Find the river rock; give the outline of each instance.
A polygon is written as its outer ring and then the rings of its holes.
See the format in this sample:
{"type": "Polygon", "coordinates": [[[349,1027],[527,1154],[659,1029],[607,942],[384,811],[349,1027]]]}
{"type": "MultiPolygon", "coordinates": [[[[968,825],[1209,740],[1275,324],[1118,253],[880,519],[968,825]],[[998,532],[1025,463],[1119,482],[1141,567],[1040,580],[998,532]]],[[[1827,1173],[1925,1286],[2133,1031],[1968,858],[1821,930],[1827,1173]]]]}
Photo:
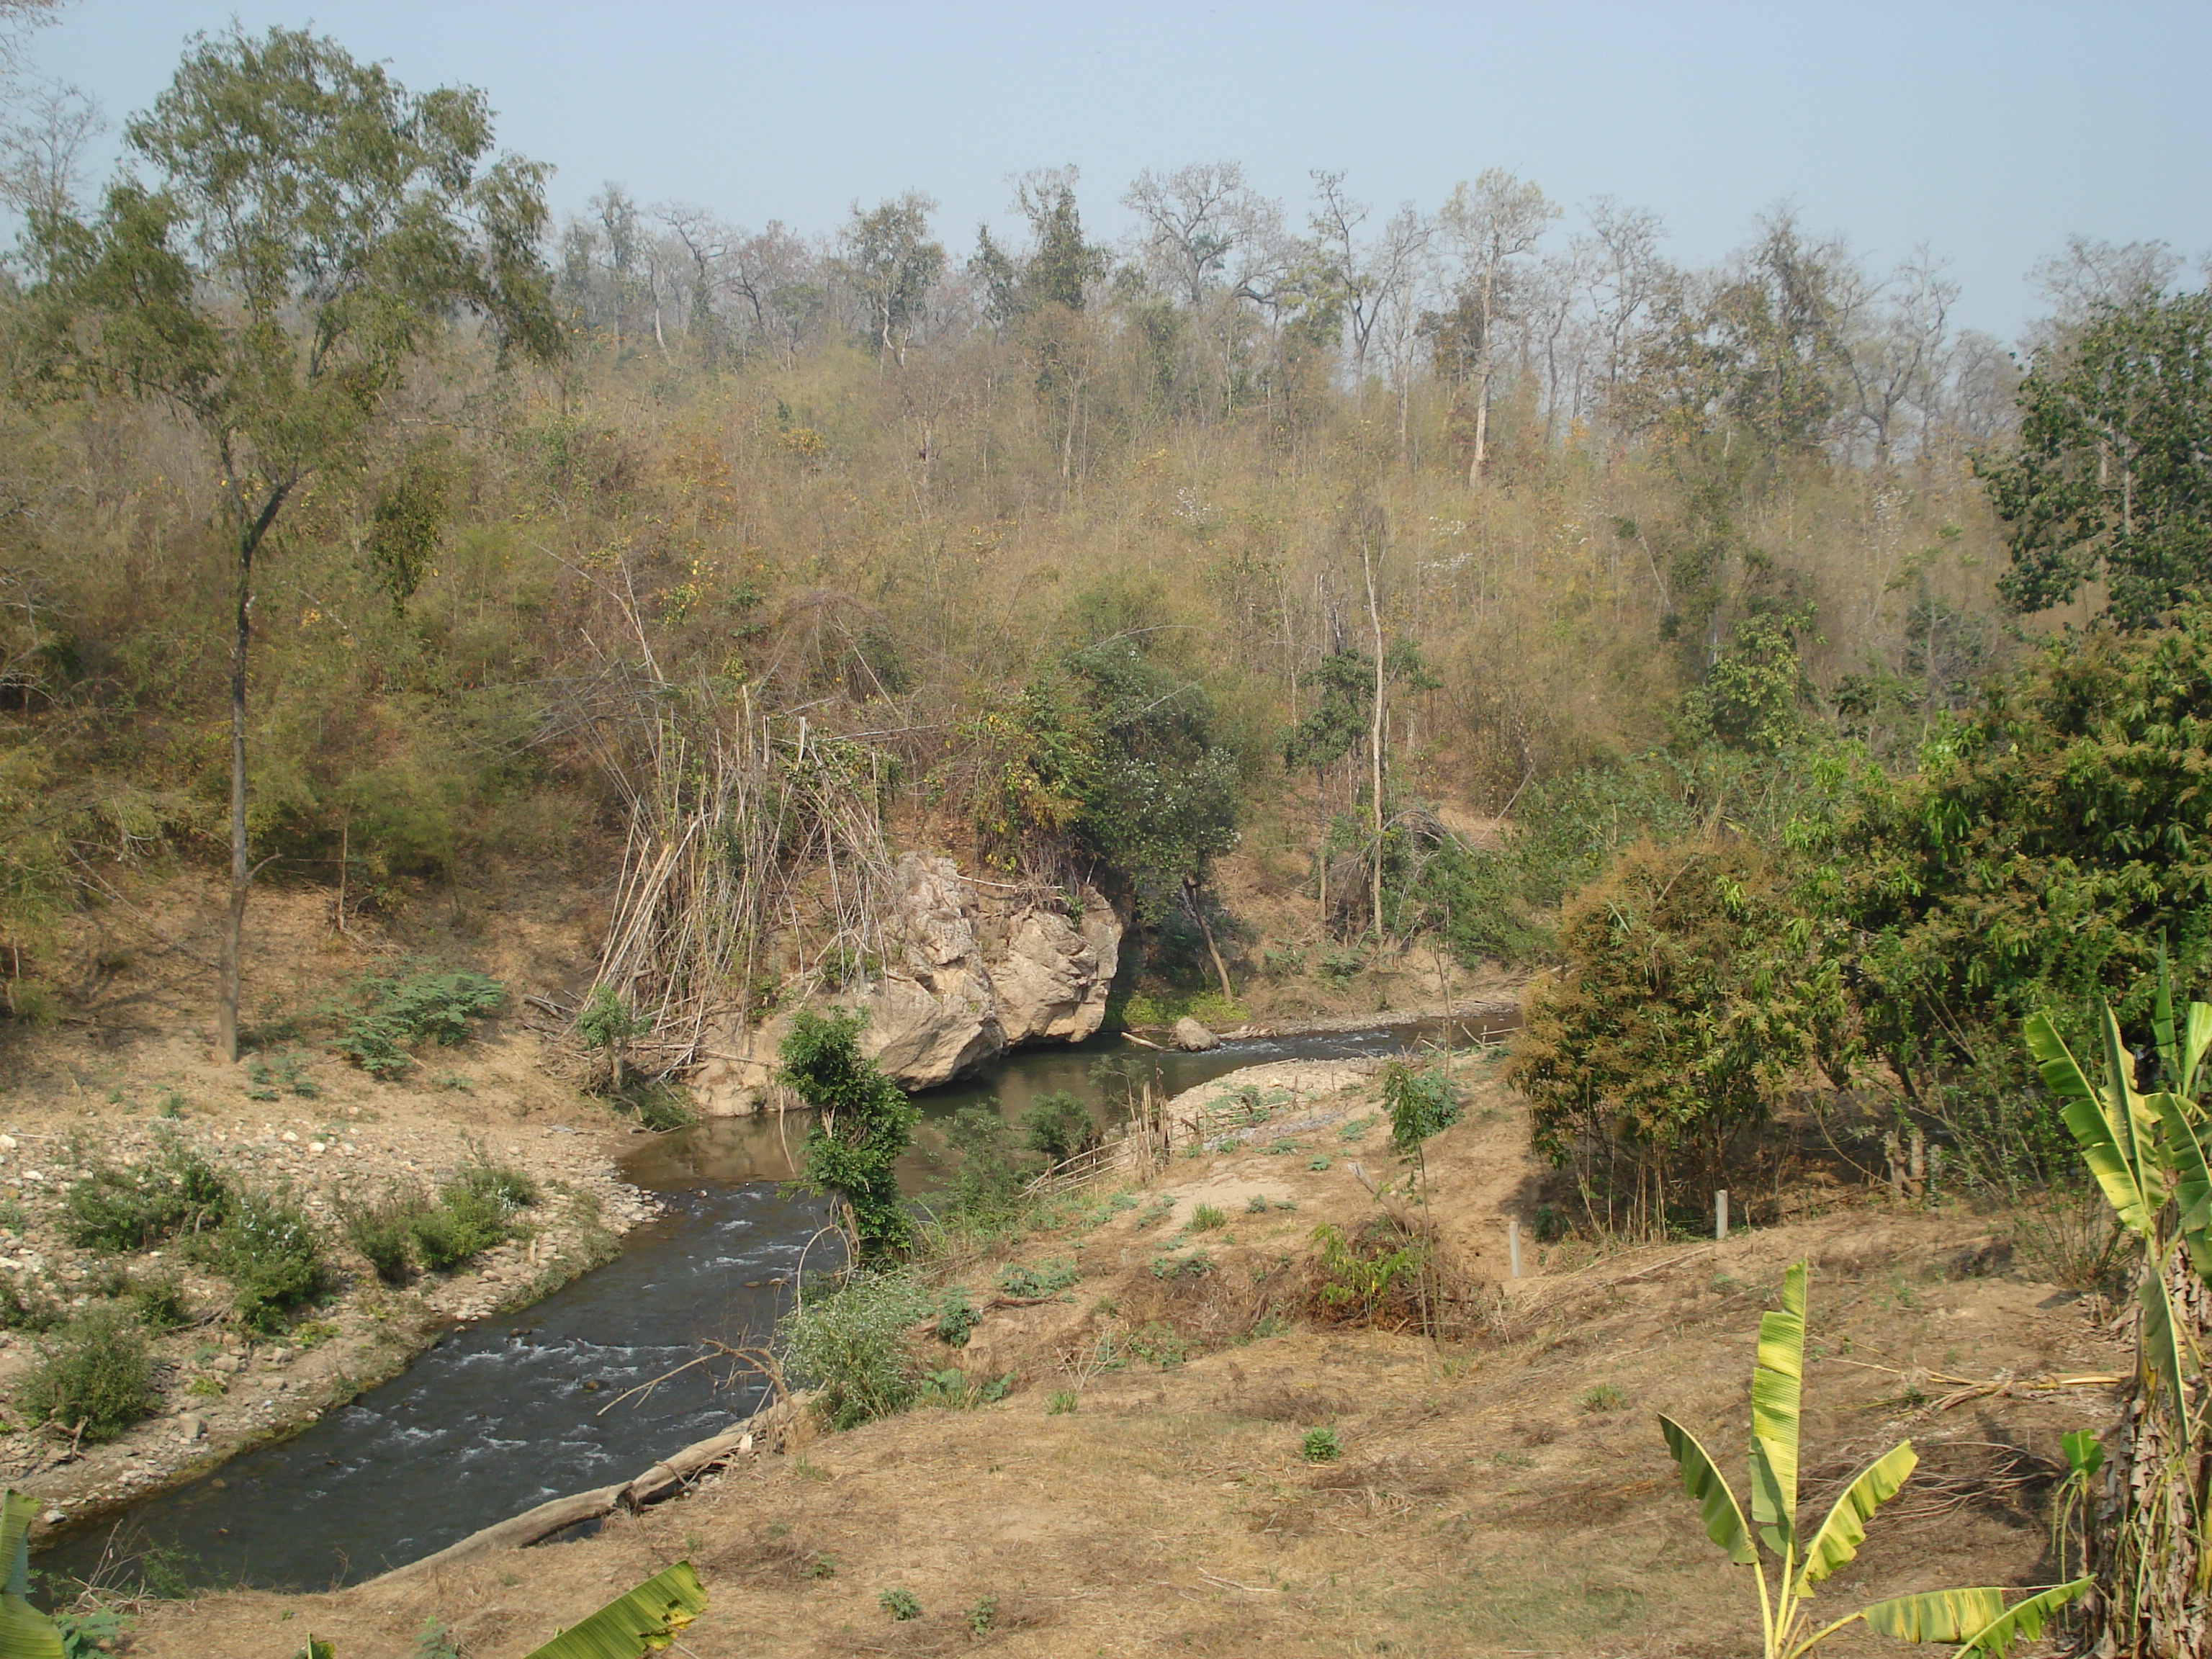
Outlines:
{"type": "Polygon", "coordinates": [[[1170,1042],[1176,1048],[1187,1052],[1201,1052],[1212,1050],[1219,1046],[1220,1039],[1195,1018],[1187,1016],[1177,1020],[1170,1033],[1170,1042]]]}
{"type": "Polygon", "coordinates": [[[195,1413],[185,1413],[178,1419],[177,1428],[179,1437],[185,1442],[195,1442],[204,1437],[209,1431],[205,1418],[195,1413]]]}
{"type": "MultiPolygon", "coordinates": [[[[1123,924],[1107,900],[1086,885],[1072,904],[972,882],[947,857],[911,853],[900,856],[881,927],[884,961],[866,981],[817,1000],[820,1005],[853,1006],[868,1016],[861,1048],[904,1088],[933,1087],[994,1058],[1012,1045],[1084,1040],[1099,1030],[1118,962],[1123,924]]],[[[708,1116],[740,1115],[760,1109],[772,1098],[778,1048],[791,1023],[787,1011],[747,1027],[732,1014],[709,1024],[702,1063],[688,1081],[708,1116]]]]}

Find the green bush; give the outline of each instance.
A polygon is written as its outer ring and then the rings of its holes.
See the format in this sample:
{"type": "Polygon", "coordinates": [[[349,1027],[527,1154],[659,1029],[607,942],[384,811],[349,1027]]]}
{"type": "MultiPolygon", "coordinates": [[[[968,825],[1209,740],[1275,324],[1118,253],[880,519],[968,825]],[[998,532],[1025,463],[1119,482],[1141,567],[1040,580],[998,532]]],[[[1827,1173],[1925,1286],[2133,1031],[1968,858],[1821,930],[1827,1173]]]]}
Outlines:
{"type": "Polygon", "coordinates": [[[120,1308],[96,1306],[85,1310],[39,1345],[38,1356],[21,1389],[21,1400],[34,1419],[52,1422],[74,1433],[81,1424],[83,1438],[93,1443],[112,1439],[156,1408],[158,1401],[152,1386],[151,1362],[142,1327],[132,1315],[120,1308]]]}
{"type": "Polygon", "coordinates": [[[998,1288],[1008,1296],[1034,1297],[1057,1294],[1079,1282],[1079,1274],[1073,1261],[1057,1258],[1032,1267],[1017,1264],[1002,1270],[997,1279],[998,1288]]]}
{"type": "Polygon", "coordinates": [[[1381,1097],[1391,1120],[1393,1143],[1401,1153],[1412,1154],[1429,1138],[1459,1121],[1462,1108],[1457,1090],[1441,1070],[1413,1067],[1401,1060],[1393,1060],[1384,1068],[1381,1097]]]}
{"type": "Polygon", "coordinates": [[[1013,1131],[993,1105],[961,1107],[944,1126],[947,1150],[957,1158],[949,1183],[939,1198],[940,1218],[968,1232],[987,1235],[1012,1228],[1021,1212],[1025,1176],[1013,1131]]]}
{"type": "Polygon", "coordinates": [[[389,1079],[416,1063],[408,1050],[413,1044],[431,1040],[452,1047],[468,1037],[471,1022],[495,1012],[505,997],[502,983],[479,974],[456,970],[418,973],[406,978],[372,981],[368,1006],[349,1016],[331,1046],[372,1075],[389,1079]]]}
{"type": "Polygon", "coordinates": [[[613,1107],[654,1133],[664,1133],[694,1126],[700,1120],[688,1092],[682,1085],[664,1080],[640,1080],[634,1078],[623,1087],[608,1097],[613,1107]]]}
{"type": "Polygon", "coordinates": [[[157,1335],[178,1329],[190,1323],[190,1314],[180,1279],[172,1273],[129,1281],[124,1295],[146,1330],[157,1335]]]}
{"type": "Polygon", "coordinates": [[[368,1262],[380,1280],[395,1285],[405,1284],[412,1258],[412,1237],[414,1224],[430,1206],[420,1187],[396,1182],[388,1185],[381,1198],[371,1203],[349,1202],[341,1206],[339,1214],[343,1236],[368,1262]]]}
{"type": "Polygon", "coordinates": [[[1078,1097],[1066,1091],[1055,1091],[1042,1096],[1021,1118],[1029,1149],[1044,1155],[1051,1164],[1060,1164],[1101,1144],[1103,1136],[1088,1106],[1078,1097]]]}
{"type": "Polygon", "coordinates": [[[919,1285],[903,1273],[861,1271],[830,1295],[813,1297],[778,1322],[777,1334],[787,1373],[794,1381],[820,1389],[815,1411],[827,1428],[842,1431],[903,1410],[915,1396],[921,1376],[905,1346],[910,1328],[930,1313],[930,1299],[919,1285]]]}
{"type": "Polygon", "coordinates": [[[422,1265],[434,1271],[449,1271],[511,1237],[510,1210],[495,1194],[454,1182],[441,1189],[439,1202],[418,1212],[409,1225],[409,1236],[422,1265]]]}
{"type": "Polygon", "coordinates": [[[230,1188],[220,1173],[191,1149],[172,1142],[152,1159],[122,1168],[100,1165],[72,1188],[65,1201],[64,1232],[77,1247],[132,1252],[147,1249],[177,1231],[198,1232],[221,1224],[231,1201],[230,1188]]]}
{"type": "Polygon", "coordinates": [[[1334,1461],[1340,1455],[1341,1449],[1337,1431],[1331,1426],[1321,1426],[1306,1431],[1302,1438],[1301,1453],[1304,1461],[1311,1463],[1321,1463],[1334,1461]]]}
{"type": "Polygon", "coordinates": [[[955,1285],[945,1293],[934,1333],[938,1339],[951,1346],[960,1347],[966,1345],[979,1317],[964,1286],[955,1285]]]}
{"type": "Polygon", "coordinates": [[[820,1115],[804,1144],[805,1182],[848,1212],[860,1261],[873,1262],[904,1253],[911,1240],[912,1221],[897,1182],[896,1163],[911,1145],[913,1129],[921,1115],[905,1092],[858,1050],[862,1015],[801,1011],[781,1043],[780,1079],[820,1115]]]}
{"type": "Polygon", "coordinates": [[[66,1312],[60,1303],[12,1273],[0,1273],[0,1328],[39,1332],[48,1330],[63,1322],[66,1312]]]}
{"type": "Polygon", "coordinates": [[[283,1331],[290,1311],[319,1298],[332,1288],[332,1276],[324,1255],[321,1235],[304,1211],[292,1202],[288,1189],[242,1191],[237,1194],[228,1218],[210,1237],[205,1256],[214,1269],[234,1282],[239,1314],[247,1328],[272,1335],[283,1331]]]}

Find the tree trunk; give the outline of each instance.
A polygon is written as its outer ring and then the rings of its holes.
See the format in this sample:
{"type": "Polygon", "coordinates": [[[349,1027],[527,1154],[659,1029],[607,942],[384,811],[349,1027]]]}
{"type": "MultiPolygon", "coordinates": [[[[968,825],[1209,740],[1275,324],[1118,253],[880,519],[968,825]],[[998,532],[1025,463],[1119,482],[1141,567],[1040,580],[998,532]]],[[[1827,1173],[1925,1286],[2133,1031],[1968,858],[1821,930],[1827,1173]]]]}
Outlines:
{"type": "Polygon", "coordinates": [[[1194,878],[1186,876],[1184,879],[1186,902],[1200,930],[1225,1000],[1234,1002],[1234,994],[1230,979],[1203,909],[1199,885],[1194,878]]]}
{"type": "Polygon", "coordinates": [[[1384,648],[1369,548],[1362,544],[1363,565],[1376,652],[1376,675],[1370,734],[1371,794],[1373,848],[1371,863],[1371,906],[1373,927],[1379,941],[1382,935],[1382,886],[1384,648]]]}
{"type": "Polygon", "coordinates": [[[246,670],[250,631],[252,565],[258,534],[250,528],[242,535],[240,550],[230,682],[231,745],[230,846],[230,883],[225,928],[221,945],[216,1052],[220,1061],[234,1064],[239,1056],[238,1036],[241,978],[240,960],[243,921],[251,874],[248,860],[246,807],[246,670]]]}

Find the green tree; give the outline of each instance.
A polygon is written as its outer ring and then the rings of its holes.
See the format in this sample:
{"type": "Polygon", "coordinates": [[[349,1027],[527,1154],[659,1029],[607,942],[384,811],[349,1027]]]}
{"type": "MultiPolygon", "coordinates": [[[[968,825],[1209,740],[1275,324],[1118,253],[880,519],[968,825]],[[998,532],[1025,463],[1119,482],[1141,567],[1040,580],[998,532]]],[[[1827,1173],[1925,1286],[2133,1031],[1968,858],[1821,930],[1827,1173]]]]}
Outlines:
{"type": "Polygon", "coordinates": [[[1662,1229],[1668,1195],[1692,1175],[1717,1177],[1737,1133],[1765,1121],[1772,1089],[1812,1052],[1836,1017],[1840,975],[1832,963],[1816,968],[1803,948],[1788,892],[1753,842],[1726,835],[1666,848],[1644,841],[1624,852],[1604,877],[1568,902],[1559,930],[1563,973],[1531,991],[1508,1079],[1531,1100],[1534,1146],[1560,1166],[1576,1165],[1587,1195],[1602,1194],[1609,1207],[1626,1174],[1630,1221],[1656,1233],[1662,1229]]]}
{"type": "MultiPolygon", "coordinates": [[[[2069,1033],[2094,997],[2106,996],[2130,1021],[2141,1017],[2162,939],[2178,982],[2192,994],[2212,980],[2212,849],[2203,831],[2212,802],[2212,611],[2191,606],[2165,630],[2125,633],[2108,624],[2049,647],[2041,661],[2010,681],[1992,683],[1981,706],[1966,718],[1937,725],[1913,775],[1898,778],[1870,765],[1860,769],[1832,818],[1809,816],[1799,831],[1817,875],[1809,900],[1841,925],[1834,948],[1864,1018],[1867,1042],[1889,1061],[1915,1103],[1929,1109],[1975,1111],[2020,1096],[2012,1035],[2038,1007],[2055,1007],[2069,1033]]],[[[2017,1129],[2039,1162],[2065,1150],[2064,1133],[2043,1101],[2017,1129]]]]}
{"type": "Polygon", "coordinates": [[[240,940],[252,869],[247,842],[246,695],[255,558],[286,508],[316,474],[362,464],[386,406],[416,358],[441,341],[463,311],[484,319],[500,349],[550,358],[559,340],[538,247],[545,226],[542,165],[492,154],[491,114],[481,91],[448,88],[416,96],[326,38],[277,27],[257,40],[242,30],[196,39],[169,88],[125,131],[129,150],[155,181],[126,172],[89,224],[50,210],[32,216],[60,346],[140,393],[164,402],[206,437],[222,465],[222,513],[236,562],[231,662],[231,883],[222,955],[218,1051],[236,1059],[240,940]]]}
{"type": "Polygon", "coordinates": [[[859,1051],[864,1017],[855,1012],[802,1011],[781,1045],[781,1080],[820,1115],[804,1146],[805,1183],[844,1209],[856,1260],[868,1265],[904,1252],[911,1239],[911,1220],[898,1188],[896,1164],[909,1147],[921,1114],[903,1091],[859,1051]]]}
{"type": "Polygon", "coordinates": [[[927,195],[910,191],[864,213],[856,203],[841,239],[836,269],[859,300],[866,323],[869,349],[879,356],[889,352],[903,363],[905,347],[923,313],[930,290],[944,271],[945,248],[929,237],[929,218],[938,204],[927,195]]]}
{"type": "Polygon", "coordinates": [[[1683,726],[1690,737],[1753,752],[1774,754],[1799,740],[1806,732],[1806,712],[1814,691],[1797,651],[1797,637],[1811,629],[1810,606],[1794,612],[1757,611],[1737,623],[1732,646],[1711,665],[1705,680],[1683,698],[1683,726]]]}
{"type": "Polygon", "coordinates": [[[2107,308],[2069,344],[2039,357],[2019,392],[2020,443],[2010,452],[1978,456],[1975,465],[2008,537],[2012,565],[2000,583],[2006,599],[2021,611],[2033,612],[2069,603],[2086,583],[2102,578],[2108,586],[2107,613],[2124,627],[2150,627],[2185,597],[2204,597],[2212,577],[2212,292],[2198,292],[2107,308]]]}

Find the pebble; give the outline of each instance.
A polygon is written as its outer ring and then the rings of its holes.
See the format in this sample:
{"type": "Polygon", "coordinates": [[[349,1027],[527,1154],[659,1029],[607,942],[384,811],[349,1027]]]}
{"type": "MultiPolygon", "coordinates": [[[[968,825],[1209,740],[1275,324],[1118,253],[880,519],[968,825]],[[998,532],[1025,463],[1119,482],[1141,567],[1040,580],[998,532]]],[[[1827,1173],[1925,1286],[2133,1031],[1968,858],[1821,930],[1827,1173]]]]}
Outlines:
{"type": "Polygon", "coordinates": [[[179,1437],[188,1443],[205,1437],[208,1426],[205,1419],[199,1414],[188,1413],[178,1419],[179,1437]]]}

